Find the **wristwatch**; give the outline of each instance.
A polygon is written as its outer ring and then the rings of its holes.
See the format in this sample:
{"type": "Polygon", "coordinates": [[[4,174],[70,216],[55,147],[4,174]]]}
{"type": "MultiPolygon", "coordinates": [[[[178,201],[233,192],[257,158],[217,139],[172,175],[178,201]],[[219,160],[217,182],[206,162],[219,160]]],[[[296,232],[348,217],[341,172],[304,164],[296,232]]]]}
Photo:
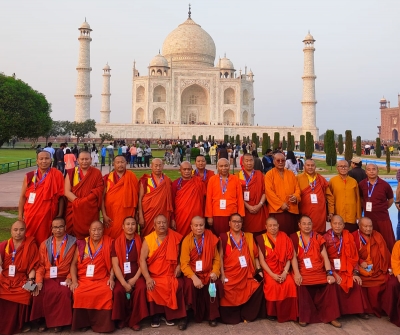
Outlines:
{"type": "Polygon", "coordinates": [[[331,270],[327,270],[326,273],[327,276],[333,276],[333,271],[331,270]]]}

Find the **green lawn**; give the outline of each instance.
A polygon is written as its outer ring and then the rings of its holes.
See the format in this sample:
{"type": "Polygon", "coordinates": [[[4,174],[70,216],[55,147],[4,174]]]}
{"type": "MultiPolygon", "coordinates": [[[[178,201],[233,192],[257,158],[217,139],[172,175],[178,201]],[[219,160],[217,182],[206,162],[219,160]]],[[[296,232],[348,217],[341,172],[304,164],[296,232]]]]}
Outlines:
{"type": "MultiPolygon", "coordinates": [[[[9,238],[10,238],[10,230],[11,224],[15,222],[17,220],[13,218],[8,218],[1,216],[0,217],[0,241],[3,241],[9,238]]],[[[18,214],[18,212],[16,211],[5,211],[8,213],[14,214],[18,214]]]]}

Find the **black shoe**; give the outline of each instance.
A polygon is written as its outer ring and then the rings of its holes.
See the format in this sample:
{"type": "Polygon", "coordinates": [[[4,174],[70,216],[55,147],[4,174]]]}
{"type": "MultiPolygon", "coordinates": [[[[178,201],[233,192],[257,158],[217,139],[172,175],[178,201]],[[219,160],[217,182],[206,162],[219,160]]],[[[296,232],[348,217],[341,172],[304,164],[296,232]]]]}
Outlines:
{"type": "Polygon", "coordinates": [[[216,327],[217,326],[217,322],[215,318],[214,320],[209,320],[209,323],[210,327],[216,327]]]}
{"type": "Polygon", "coordinates": [[[278,319],[274,316],[270,316],[268,314],[266,318],[271,321],[275,321],[278,319]]]}
{"type": "Polygon", "coordinates": [[[181,319],[178,325],[178,329],[181,330],[186,330],[187,328],[188,323],[188,319],[189,318],[185,317],[181,319]]]}

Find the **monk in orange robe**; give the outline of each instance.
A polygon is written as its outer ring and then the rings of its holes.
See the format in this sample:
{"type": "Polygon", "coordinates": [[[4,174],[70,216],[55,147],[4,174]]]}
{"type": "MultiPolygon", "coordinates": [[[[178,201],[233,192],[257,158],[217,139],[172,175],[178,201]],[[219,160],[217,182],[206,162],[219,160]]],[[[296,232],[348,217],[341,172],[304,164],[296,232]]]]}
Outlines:
{"type": "Polygon", "coordinates": [[[49,238],[40,245],[39,252],[40,261],[39,266],[36,272],[36,280],[38,289],[33,298],[32,309],[30,317],[31,321],[36,320],[40,320],[39,332],[43,332],[48,328],[53,328],[52,332],[61,332],[63,326],[69,326],[72,322],[72,308],[67,308],[72,306],[72,294],[70,290],[67,286],[66,279],[70,272],[70,267],[76,248],[76,238],[66,233],[66,224],[63,218],[55,218],[52,223],[53,236],[49,238]]]}
{"type": "Polygon", "coordinates": [[[385,301],[381,298],[384,292],[387,284],[390,265],[391,256],[386,244],[386,243],[381,234],[374,230],[372,220],[366,217],[362,217],[359,222],[359,229],[352,233],[354,238],[359,257],[359,267],[360,277],[362,280],[362,288],[364,296],[367,301],[366,313],[373,313],[379,318],[383,313],[385,301]]]}
{"type": "Polygon", "coordinates": [[[218,278],[220,273],[220,258],[217,245],[219,241],[217,237],[209,230],[205,230],[205,218],[197,216],[191,220],[191,232],[184,239],[182,243],[180,257],[181,269],[184,275],[184,294],[187,306],[193,310],[195,321],[200,323],[204,320],[208,320],[210,326],[213,327],[217,326],[217,319],[220,315],[219,310],[219,301],[223,294],[223,287],[221,282],[218,278]],[[209,289],[216,288],[216,294],[211,295],[209,289]]]}
{"type": "Polygon", "coordinates": [[[299,314],[299,325],[304,327],[309,323],[331,323],[334,327],[341,328],[341,324],[337,319],[340,315],[339,305],[335,283],[336,282],[326,250],[324,238],[312,229],[312,220],[307,216],[302,216],[299,221],[299,225],[300,231],[291,235],[294,248],[297,257],[293,257],[292,264],[295,282],[298,286],[299,314]]]}
{"type": "Polygon", "coordinates": [[[171,181],[169,177],[163,174],[163,163],[161,159],[157,158],[152,160],[150,167],[152,171],[150,176],[145,173],[140,180],[140,185],[138,209],[139,223],[141,230],[140,234],[142,238],[154,231],[154,220],[157,215],[162,214],[167,218],[168,222],[170,221],[173,210],[171,191],[171,181]]]}
{"type": "Polygon", "coordinates": [[[114,294],[114,302],[112,316],[112,320],[118,321],[118,328],[122,328],[128,325],[135,331],[140,331],[140,321],[149,315],[147,304],[146,282],[141,274],[140,265],[140,254],[142,243],[140,236],[136,233],[137,225],[135,218],[129,217],[124,220],[122,225],[123,233],[114,241],[111,254],[114,273],[117,279],[115,283],[114,294]]]}
{"type": "Polygon", "coordinates": [[[71,280],[67,283],[73,293],[73,316],[71,329],[74,331],[80,329],[84,331],[91,327],[94,332],[110,332],[114,330],[115,326],[111,318],[113,302],[112,297],[112,291],[115,285],[113,272],[111,262],[111,256],[112,239],[104,234],[103,224],[99,221],[94,221],[90,226],[89,237],[77,241],[77,248],[71,265],[70,272],[71,280]]]}
{"type": "Polygon", "coordinates": [[[267,172],[264,178],[265,186],[266,199],[268,203],[268,207],[270,216],[275,217],[279,223],[280,231],[282,231],[289,235],[297,231],[297,221],[299,212],[298,205],[301,199],[300,194],[300,189],[296,177],[293,172],[285,169],[285,156],[279,152],[274,155],[274,168],[267,172]]]}
{"type": "Polygon", "coordinates": [[[104,176],[104,180],[105,186],[103,196],[102,211],[105,228],[104,234],[109,236],[113,239],[119,237],[122,231],[122,223],[125,218],[129,216],[135,216],[138,203],[138,199],[139,189],[137,177],[133,172],[126,170],[127,162],[125,156],[119,155],[114,158],[114,171],[104,176]]]}
{"type": "Polygon", "coordinates": [[[189,234],[191,230],[190,224],[193,217],[198,216],[204,217],[204,212],[206,189],[205,184],[198,178],[192,176],[192,167],[189,162],[185,161],[180,166],[181,177],[174,181],[171,188],[172,192],[172,201],[174,210],[171,222],[171,227],[184,237],[189,234]]]}
{"type": "Polygon", "coordinates": [[[266,301],[267,318],[271,320],[278,320],[278,322],[297,321],[298,313],[298,302],[296,285],[293,278],[289,273],[290,263],[294,256],[293,244],[289,237],[284,233],[279,231],[279,225],[276,219],[271,217],[266,220],[266,228],[267,232],[256,237],[259,253],[259,261],[263,271],[264,283],[263,288],[266,301]]]}
{"type": "Polygon", "coordinates": [[[206,189],[207,189],[208,183],[211,177],[215,175],[214,171],[206,169],[206,165],[207,165],[205,157],[203,155],[199,155],[196,157],[195,164],[196,168],[197,169],[193,170],[193,175],[199,177],[201,181],[205,184],[206,189]]]}
{"type": "Polygon", "coordinates": [[[299,204],[299,210],[301,215],[307,215],[312,219],[314,230],[320,234],[325,234],[326,230],[326,223],[327,219],[330,220],[334,212],[334,199],[326,179],[316,172],[316,167],[315,163],[312,159],[305,160],[304,169],[306,171],[296,177],[298,181],[301,194],[301,201],[299,204]],[[328,218],[327,215],[327,203],[328,205],[328,218]]]}
{"type": "Polygon", "coordinates": [[[230,230],[220,235],[219,251],[221,259],[221,280],[224,286],[224,296],[220,300],[220,313],[222,322],[228,324],[237,324],[243,321],[253,321],[258,317],[265,317],[265,303],[262,285],[253,278],[256,272],[262,272],[258,258],[258,249],[251,233],[244,233],[242,230],[243,219],[239,214],[235,213],[230,216],[229,224],[230,230]]]}
{"type": "Polygon", "coordinates": [[[382,300],[386,302],[383,308],[389,317],[390,322],[391,322],[400,328],[400,241],[397,241],[394,246],[392,250],[391,263],[393,274],[388,281],[389,284],[390,281],[390,288],[388,284],[387,286],[382,300]]]}
{"type": "Polygon", "coordinates": [[[86,151],[81,151],[78,156],[79,167],[66,170],[65,185],[65,195],[67,199],[67,205],[65,217],[67,226],[67,233],[73,235],[78,239],[82,239],[88,236],[90,224],[94,221],[99,220],[99,213],[103,199],[104,185],[102,174],[98,169],[91,166],[92,162],[90,153],[86,151]]]}
{"type": "Polygon", "coordinates": [[[252,233],[256,233],[255,235],[265,232],[265,222],[269,215],[268,208],[265,203],[265,189],[263,181],[264,177],[261,171],[254,170],[254,157],[250,154],[247,153],[243,155],[243,169],[238,174],[238,176],[242,186],[242,190],[245,208],[245,214],[243,226],[243,231],[252,233]]]}
{"type": "Polygon", "coordinates": [[[363,319],[369,319],[368,315],[363,313],[367,307],[367,303],[364,297],[361,286],[362,282],[359,271],[358,260],[359,258],[353,236],[348,230],[344,229],[345,225],[343,219],[338,215],[334,215],[331,220],[331,224],[332,228],[328,230],[324,236],[326,243],[326,249],[331,265],[332,270],[338,286],[337,291],[341,315],[356,314],[363,319]]]}
{"type": "Polygon", "coordinates": [[[19,203],[19,220],[26,222],[26,237],[34,236],[39,245],[51,235],[51,223],[54,218],[63,216],[64,208],[64,179],[62,173],[55,168],[51,168],[51,158],[50,153],[46,151],[42,151],[37,154],[37,169],[26,174],[23,183],[19,203]]]}
{"type": "Polygon", "coordinates": [[[20,332],[26,332],[30,330],[30,326],[26,324],[29,320],[29,306],[31,303],[31,292],[25,290],[22,286],[29,282],[34,284],[35,278],[35,270],[38,266],[39,261],[38,250],[34,237],[25,237],[26,227],[22,221],[16,221],[11,227],[11,238],[6,241],[0,243],[0,268],[2,268],[0,279],[0,314],[1,318],[0,325],[0,334],[11,335],[20,332]]]}
{"type": "Polygon", "coordinates": [[[224,158],[219,159],[217,164],[218,174],[211,177],[208,184],[207,190],[205,215],[207,218],[207,222],[214,234],[219,235],[229,230],[229,218],[231,214],[238,213],[243,217],[245,216],[244,202],[243,197],[241,183],[237,176],[229,174],[229,161],[224,158]]]}
{"type": "Polygon", "coordinates": [[[142,246],[140,261],[140,265],[141,271],[146,281],[147,291],[147,298],[149,302],[152,319],[151,327],[156,328],[160,326],[160,319],[166,322],[167,325],[174,325],[173,319],[181,319],[178,326],[180,330],[185,330],[187,325],[185,303],[183,293],[183,278],[177,278],[181,275],[181,271],[179,261],[179,246],[182,239],[181,235],[168,228],[168,223],[167,218],[161,214],[155,217],[154,222],[154,231],[145,237],[142,246]],[[165,316],[160,317],[160,314],[165,314],[165,316]]]}

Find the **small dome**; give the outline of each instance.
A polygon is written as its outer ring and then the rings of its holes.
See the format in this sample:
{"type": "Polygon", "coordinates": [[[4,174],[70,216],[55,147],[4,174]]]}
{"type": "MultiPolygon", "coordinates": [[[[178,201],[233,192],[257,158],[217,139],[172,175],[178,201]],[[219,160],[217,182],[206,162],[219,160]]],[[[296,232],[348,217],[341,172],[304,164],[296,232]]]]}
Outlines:
{"type": "Polygon", "coordinates": [[[254,75],[251,69],[250,68],[250,72],[247,74],[250,76],[254,76],[254,75]]]}
{"type": "Polygon", "coordinates": [[[315,41],[315,40],[311,34],[310,33],[309,31],[308,33],[304,39],[303,42],[308,41],[316,42],[315,41]]]}
{"type": "Polygon", "coordinates": [[[387,102],[387,100],[383,97],[384,98],[380,99],[380,102],[387,102]]]}
{"type": "Polygon", "coordinates": [[[104,66],[103,70],[111,70],[110,65],[109,67],[108,63],[104,66]]]}
{"type": "Polygon", "coordinates": [[[158,54],[152,59],[149,66],[152,67],[168,67],[168,62],[166,58],[160,54],[158,54]]]}
{"type": "Polygon", "coordinates": [[[225,69],[234,70],[234,66],[232,62],[228,58],[224,57],[225,58],[220,59],[219,65],[220,69],[225,69]]]}
{"type": "Polygon", "coordinates": [[[85,23],[84,21],[80,27],[80,29],[86,29],[90,30],[91,29],[89,24],[85,21],[85,23]]]}

